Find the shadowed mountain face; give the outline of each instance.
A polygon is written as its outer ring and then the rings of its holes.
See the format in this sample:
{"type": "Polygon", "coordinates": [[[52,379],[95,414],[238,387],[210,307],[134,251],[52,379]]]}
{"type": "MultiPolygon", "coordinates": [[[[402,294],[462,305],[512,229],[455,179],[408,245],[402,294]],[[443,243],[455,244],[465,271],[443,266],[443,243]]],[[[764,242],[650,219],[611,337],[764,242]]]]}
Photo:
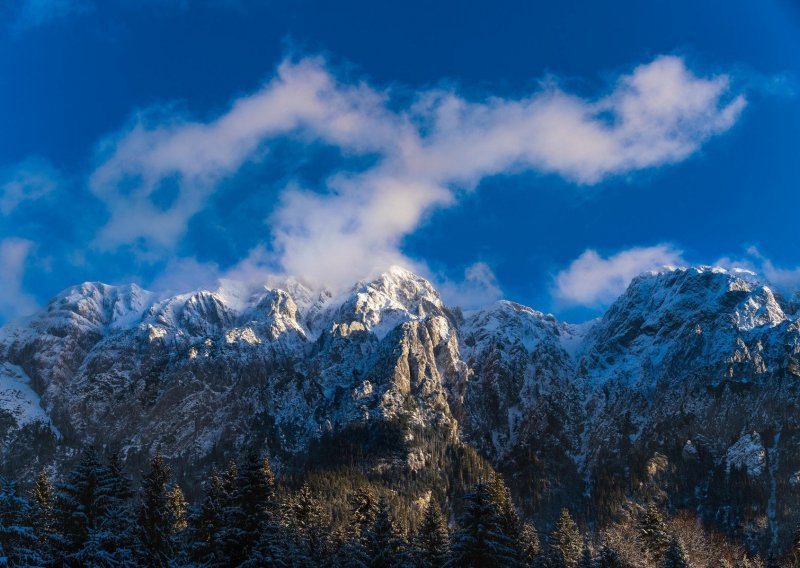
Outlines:
{"type": "MultiPolygon", "coordinates": [[[[693,508],[728,531],[761,544],[788,537],[800,502],[800,445],[798,401],[800,329],[791,307],[751,275],[706,268],[681,269],[639,276],[601,319],[578,326],[560,323],[551,316],[507,301],[468,314],[446,307],[431,283],[403,269],[393,268],[373,281],[360,283],[339,297],[289,280],[257,288],[227,281],[218,291],[200,291],[164,299],[135,287],[88,283],[66,290],[30,319],[5,326],[0,334],[0,473],[28,478],[43,465],[71,462],[77,449],[91,442],[117,449],[134,470],[158,450],[188,479],[199,480],[210,465],[251,447],[268,451],[278,470],[313,460],[331,439],[391,424],[399,433],[399,450],[392,455],[391,467],[413,472],[432,464],[430,448],[419,441],[419,432],[434,431],[450,445],[471,446],[505,474],[524,512],[548,522],[565,503],[582,509],[590,520],[610,517],[630,496],[670,497],[672,506],[693,508]]],[[[363,468],[386,468],[388,463],[365,459],[363,468]]]]}

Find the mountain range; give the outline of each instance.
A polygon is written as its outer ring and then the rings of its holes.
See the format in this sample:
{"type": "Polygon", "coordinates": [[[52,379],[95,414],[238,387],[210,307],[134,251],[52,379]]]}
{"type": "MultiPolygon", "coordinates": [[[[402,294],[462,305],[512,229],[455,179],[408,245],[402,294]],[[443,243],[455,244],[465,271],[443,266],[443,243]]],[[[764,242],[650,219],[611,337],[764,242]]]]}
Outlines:
{"type": "MultiPolygon", "coordinates": [[[[800,499],[800,319],[797,306],[752,273],[709,267],[667,268],[638,276],[600,318],[577,326],[508,300],[469,312],[445,304],[432,283],[402,268],[393,267],[376,278],[358,283],[341,295],[310,288],[298,280],[278,279],[259,286],[224,280],[216,291],[201,290],[165,298],[137,287],[86,283],[64,290],[36,314],[0,328],[0,474],[30,480],[41,467],[57,469],[90,443],[115,449],[133,471],[160,452],[188,484],[199,484],[208,469],[249,448],[268,453],[276,471],[290,473],[302,467],[328,467],[342,447],[355,456],[365,474],[422,477],[440,464],[434,439],[448,448],[475,453],[491,467],[503,473],[522,511],[545,526],[556,518],[561,507],[569,505],[591,524],[609,520],[635,496],[666,501],[670,507],[689,509],[756,548],[786,542],[800,517],[792,505],[800,499]]],[[[421,494],[427,489],[419,484],[410,490],[421,494]]]]}

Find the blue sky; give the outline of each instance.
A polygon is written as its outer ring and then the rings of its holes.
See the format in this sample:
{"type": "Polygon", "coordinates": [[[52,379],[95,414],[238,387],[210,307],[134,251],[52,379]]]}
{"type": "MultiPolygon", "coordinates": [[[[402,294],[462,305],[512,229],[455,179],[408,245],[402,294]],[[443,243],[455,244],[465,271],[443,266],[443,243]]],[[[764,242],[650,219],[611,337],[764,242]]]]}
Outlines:
{"type": "Polygon", "coordinates": [[[134,282],[165,292],[209,286],[222,277],[256,280],[279,272],[298,275],[313,283],[343,286],[395,262],[430,276],[450,302],[473,307],[503,296],[574,321],[597,315],[638,272],[669,264],[713,263],[755,269],[787,293],[800,287],[795,217],[800,203],[800,7],[792,1],[636,2],[344,2],[213,0],[13,0],[0,5],[0,283],[0,321],[27,314],[65,287],[81,281],[134,282]]]}

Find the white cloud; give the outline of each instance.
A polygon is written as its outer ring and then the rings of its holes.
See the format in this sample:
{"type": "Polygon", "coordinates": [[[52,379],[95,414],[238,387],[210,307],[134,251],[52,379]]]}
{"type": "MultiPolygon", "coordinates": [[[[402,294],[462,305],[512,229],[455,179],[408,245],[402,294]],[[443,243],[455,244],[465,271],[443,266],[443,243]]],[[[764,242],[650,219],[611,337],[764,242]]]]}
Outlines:
{"type": "Polygon", "coordinates": [[[36,200],[49,194],[57,188],[59,183],[59,177],[56,171],[46,162],[37,158],[30,158],[17,165],[8,169],[0,175],[0,215],[7,216],[18,206],[25,201],[36,200]]]}
{"type": "Polygon", "coordinates": [[[784,267],[778,266],[770,259],[763,255],[757,247],[752,246],[747,248],[745,257],[732,259],[734,258],[725,257],[718,260],[715,264],[728,269],[742,269],[751,271],[762,276],[770,284],[780,291],[790,295],[800,291],[800,267],[784,267]]]}
{"type": "Polygon", "coordinates": [[[90,180],[91,191],[107,205],[112,216],[96,237],[96,245],[106,249],[133,244],[152,254],[166,256],[184,234],[189,219],[204,208],[221,181],[269,149],[270,142],[287,135],[308,143],[321,142],[339,147],[347,155],[377,155],[376,165],[362,172],[340,171],[328,179],[322,193],[291,185],[283,189],[278,207],[270,217],[272,254],[267,263],[289,273],[337,287],[393,263],[412,264],[401,252],[402,239],[418,228],[432,210],[457,203],[461,190],[475,187],[487,176],[530,169],[559,175],[578,184],[595,184],[608,177],[681,161],[696,152],[708,139],[731,128],[745,105],[744,97],[731,94],[727,76],[697,77],[679,57],[663,56],[619,78],[609,93],[590,99],[570,95],[551,82],[526,97],[512,99],[495,97],[472,102],[451,91],[419,91],[411,104],[402,106],[387,93],[363,83],[340,82],[318,58],[280,64],[276,76],[256,93],[237,99],[227,111],[207,123],[180,118],[155,120],[152,113],[139,115],[131,127],[103,143],[100,161],[90,180]],[[153,198],[166,188],[174,192],[174,200],[160,208],[153,198]]]}
{"type": "Polygon", "coordinates": [[[462,280],[453,280],[434,277],[434,281],[446,304],[460,307],[467,310],[479,308],[501,299],[503,295],[495,275],[489,265],[483,262],[477,262],[467,267],[462,280]]]}
{"type": "Polygon", "coordinates": [[[659,269],[665,266],[686,265],[681,252],[669,245],[661,244],[650,247],[636,247],[621,251],[606,258],[602,257],[594,250],[587,250],[571,263],[568,268],[558,273],[555,280],[555,298],[567,305],[579,305],[591,307],[599,307],[609,304],[623,292],[634,277],[646,271],[659,269]]]}
{"type": "Polygon", "coordinates": [[[22,283],[27,258],[33,246],[33,242],[24,239],[14,238],[6,238],[0,242],[0,288],[3,292],[0,296],[0,321],[7,319],[32,313],[38,307],[35,299],[24,291],[22,283]]]}

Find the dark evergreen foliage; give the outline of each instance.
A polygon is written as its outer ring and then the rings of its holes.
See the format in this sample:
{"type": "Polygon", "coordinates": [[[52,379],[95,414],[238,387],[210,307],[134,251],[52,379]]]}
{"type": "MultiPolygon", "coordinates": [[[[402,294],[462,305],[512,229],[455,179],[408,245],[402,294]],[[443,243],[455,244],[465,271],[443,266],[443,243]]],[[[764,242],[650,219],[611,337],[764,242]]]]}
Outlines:
{"type": "Polygon", "coordinates": [[[137,512],[137,518],[136,533],[138,538],[139,556],[139,561],[145,565],[159,567],[168,566],[175,551],[174,537],[181,520],[176,518],[174,505],[170,497],[170,469],[164,461],[162,456],[156,455],[151,462],[150,470],[142,479],[140,501],[137,512]]]}
{"type": "Polygon", "coordinates": [[[0,478],[0,566],[38,566],[44,564],[44,559],[39,555],[38,548],[37,536],[30,524],[31,507],[27,499],[20,495],[15,483],[0,478]]]}
{"type": "Polygon", "coordinates": [[[552,566],[571,568],[577,568],[582,555],[584,547],[582,536],[576,524],[570,515],[568,509],[563,509],[550,538],[550,561],[552,566]]]}
{"type": "Polygon", "coordinates": [[[495,500],[489,484],[481,482],[477,484],[473,491],[465,496],[466,505],[460,521],[460,528],[454,533],[452,545],[452,556],[447,565],[454,567],[465,567],[478,568],[498,566],[513,566],[517,561],[513,539],[504,531],[504,519],[500,504],[495,500]]]}
{"type": "Polygon", "coordinates": [[[438,504],[432,498],[427,505],[424,517],[416,538],[416,551],[418,558],[418,563],[424,568],[440,568],[446,564],[450,553],[450,536],[446,521],[438,504]]]}
{"type": "MultiPolygon", "coordinates": [[[[627,568],[631,566],[689,568],[693,559],[702,559],[700,566],[726,566],[755,567],[759,564],[737,548],[720,559],[708,553],[694,531],[704,530],[689,517],[677,515],[666,518],[656,506],[647,507],[638,520],[632,515],[627,534],[603,533],[603,546],[590,549],[585,543],[596,542],[591,534],[582,533],[568,511],[563,509],[543,548],[536,528],[519,517],[509,491],[498,475],[476,484],[457,502],[430,497],[416,515],[386,488],[355,477],[345,485],[338,473],[300,480],[276,479],[267,461],[252,453],[238,464],[232,461],[224,473],[211,475],[196,508],[189,508],[180,486],[171,480],[170,469],[161,455],[154,457],[135,494],[118,458],[89,447],[56,490],[44,470],[23,495],[14,483],[0,480],[0,566],[48,566],[131,567],[135,566],[274,567],[442,568],[447,567],[627,568]],[[349,503],[348,509],[331,508],[327,500],[333,487],[344,491],[338,498],[349,503]],[[456,512],[458,521],[451,533],[446,519],[456,512]]],[[[794,565],[794,548],[784,550],[781,565],[794,565]]],[[[777,556],[772,554],[766,564],[778,566],[777,556]]]]}
{"type": "Polygon", "coordinates": [[[690,568],[690,564],[684,547],[678,538],[672,536],[664,554],[663,564],[663,568],[690,568]]]}
{"type": "Polygon", "coordinates": [[[642,517],[639,528],[639,538],[644,550],[649,557],[658,562],[662,559],[670,543],[670,538],[662,514],[654,504],[650,504],[645,511],[642,517]]]}

